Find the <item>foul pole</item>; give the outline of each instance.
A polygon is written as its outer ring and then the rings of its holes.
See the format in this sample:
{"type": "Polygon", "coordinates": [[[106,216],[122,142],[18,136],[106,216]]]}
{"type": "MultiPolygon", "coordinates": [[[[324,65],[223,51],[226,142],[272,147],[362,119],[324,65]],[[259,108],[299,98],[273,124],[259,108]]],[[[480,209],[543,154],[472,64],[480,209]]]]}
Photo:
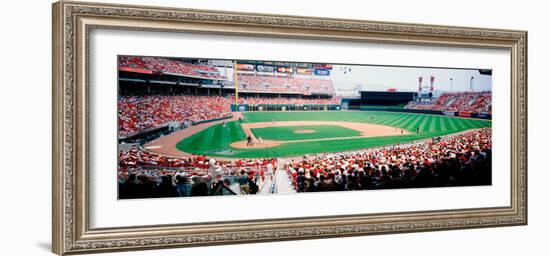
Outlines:
{"type": "Polygon", "coordinates": [[[238,93],[238,82],[237,61],[234,61],[233,64],[233,76],[235,91],[235,105],[238,111],[239,102],[238,93]]]}

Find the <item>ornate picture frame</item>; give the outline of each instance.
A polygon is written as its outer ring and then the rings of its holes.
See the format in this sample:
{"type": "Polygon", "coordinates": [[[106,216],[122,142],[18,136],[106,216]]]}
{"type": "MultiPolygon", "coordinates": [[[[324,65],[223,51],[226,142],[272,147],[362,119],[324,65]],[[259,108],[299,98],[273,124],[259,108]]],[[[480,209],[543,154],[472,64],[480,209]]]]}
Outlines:
{"type": "Polygon", "coordinates": [[[352,236],[520,225],[527,225],[527,31],[521,31],[353,20],[200,10],[61,1],[53,4],[53,86],[52,90],[53,104],[52,164],[53,172],[52,188],[53,192],[53,251],[59,255],[79,253],[192,246],[196,246],[352,236]],[[486,49],[505,49],[511,51],[511,96],[510,100],[511,116],[511,172],[510,205],[505,207],[383,213],[253,220],[240,220],[210,223],[154,225],[108,228],[90,228],[89,168],[89,132],[90,126],[88,101],[89,97],[89,32],[98,29],[167,32],[174,33],[183,32],[187,33],[279,38],[327,40],[353,42],[368,42],[409,45],[466,47],[486,49]]]}

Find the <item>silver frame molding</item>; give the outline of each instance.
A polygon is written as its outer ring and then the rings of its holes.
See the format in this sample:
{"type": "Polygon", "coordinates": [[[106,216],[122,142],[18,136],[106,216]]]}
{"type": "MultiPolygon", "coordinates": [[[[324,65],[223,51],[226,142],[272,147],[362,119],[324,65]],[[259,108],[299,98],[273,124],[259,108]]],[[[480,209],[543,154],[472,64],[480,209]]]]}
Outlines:
{"type": "Polygon", "coordinates": [[[52,161],[53,175],[52,185],[53,193],[53,251],[59,255],[91,252],[227,244],[381,234],[520,225],[527,225],[527,31],[520,31],[353,20],[200,10],[61,1],[53,4],[53,55],[52,72],[53,122],[52,161]],[[285,38],[347,41],[502,49],[511,50],[511,149],[511,206],[504,207],[369,214],[215,222],[209,223],[122,227],[103,229],[91,229],[89,223],[89,204],[87,188],[89,167],[88,150],[88,64],[89,32],[95,29],[103,29],[193,33],[285,38]]]}

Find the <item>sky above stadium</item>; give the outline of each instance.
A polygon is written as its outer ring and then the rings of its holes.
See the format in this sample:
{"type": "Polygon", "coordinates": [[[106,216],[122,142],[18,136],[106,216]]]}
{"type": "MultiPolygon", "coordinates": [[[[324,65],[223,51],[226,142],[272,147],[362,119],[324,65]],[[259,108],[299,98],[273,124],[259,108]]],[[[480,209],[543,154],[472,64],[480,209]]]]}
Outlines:
{"type": "Polygon", "coordinates": [[[331,75],[335,88],[340,89],[344,88],[349,89],[354,88],[358,85],[363,85],[363,89],[374,90],[384,90],[390,88],[407,91],[418,91],[418,77],[423,76],[423,86],[429,87],[430,79],[430,75],[435,77],[434,84],[435,90],[448,91],[470,91],[470,80],[473,76],[473,91],[492,91],[492,76],[480,74],[478,70],[464,69],[426,68],[404,67],[372,66],[346,65],[334,65],[331,75]],[[452,79],[452,89],[451,86],[451,77],[452,79]]]}

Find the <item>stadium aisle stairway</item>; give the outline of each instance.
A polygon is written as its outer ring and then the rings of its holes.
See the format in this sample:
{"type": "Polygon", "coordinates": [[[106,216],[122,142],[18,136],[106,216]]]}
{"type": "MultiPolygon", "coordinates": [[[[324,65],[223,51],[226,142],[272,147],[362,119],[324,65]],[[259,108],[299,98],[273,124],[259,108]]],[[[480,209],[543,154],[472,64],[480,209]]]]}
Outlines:
{"type": "Polygon", "coordinates": [[[271,188],[273,184],[273,183],[269,178],[265,178],[267,179],[262,183],[260,185],[260,189],[259,194],[270,194],[271,192],[271,188]]]}
{"type": "Polygon", "coordinates": [[[292,182],[288,174],[281,166],[283,166],[282,162],[279,162],[278,167],[275,174],[276,186],[276,193],[279,194],[288,194],[297,193],[295,189],[292,184],[292,182]]]}

